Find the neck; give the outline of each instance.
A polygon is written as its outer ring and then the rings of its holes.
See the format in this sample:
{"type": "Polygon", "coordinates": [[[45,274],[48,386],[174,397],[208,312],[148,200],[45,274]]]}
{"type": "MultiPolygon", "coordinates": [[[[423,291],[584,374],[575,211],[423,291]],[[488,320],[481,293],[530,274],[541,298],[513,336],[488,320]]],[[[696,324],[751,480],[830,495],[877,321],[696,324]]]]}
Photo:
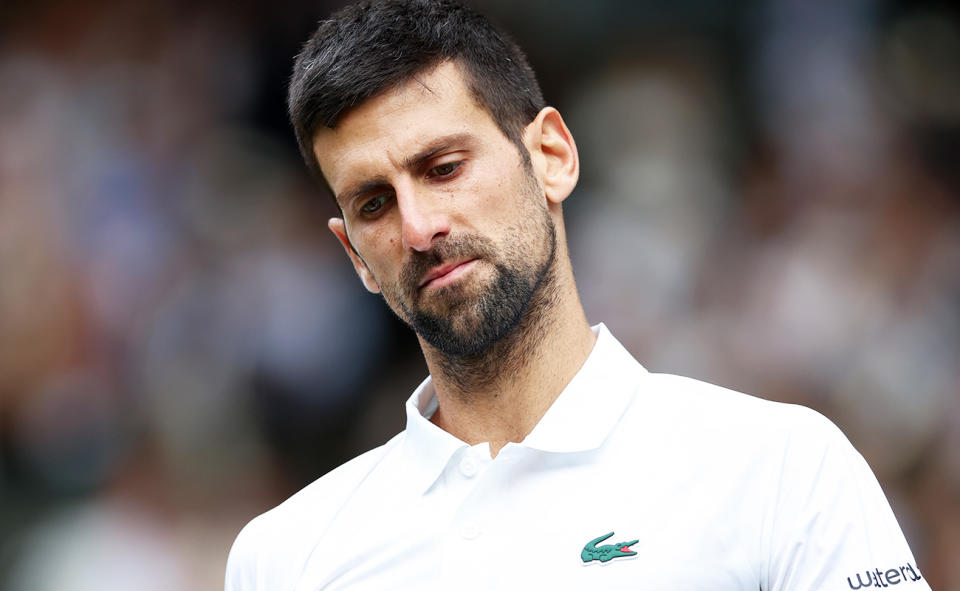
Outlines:
{"type": "Polygon", "coordinates": [[[595,341],[576,292],[569,260],[564,256],[556,260],[542,282],[520,320],[510,333],[485,351],[472,356],[446,356],[420,339],[440,404],[431,421],[470,445],[488,441],[493,456],[508,442],[520,442],[532,430],[586,360],[595,341]]]}

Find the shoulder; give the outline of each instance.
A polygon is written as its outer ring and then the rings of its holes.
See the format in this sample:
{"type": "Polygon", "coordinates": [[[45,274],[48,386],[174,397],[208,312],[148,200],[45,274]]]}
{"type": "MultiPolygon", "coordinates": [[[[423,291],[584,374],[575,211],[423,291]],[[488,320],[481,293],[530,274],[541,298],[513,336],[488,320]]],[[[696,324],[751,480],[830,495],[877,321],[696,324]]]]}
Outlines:
{"type": "Polygon", "coordinates": [[[317,543],[343,506],[348,502],[355,492],[402,444],[404,433],[400,433],[388,442],[349,461],[316,480],[276,507],[254,518],[239,533],[231,549],[227,564],[226,591],[245,591],[256,589],[289,588],[317,543]]]}
{"type": "Polygon", "coordinates": [[[750,428],[751,431],[766,434],[773,432],[803,436],[836,438],[843,435],[834,423],[818,412],[802,405],[773,401],[694,379],[675,375],[650,373],[640,394],[645,396],[650,405],[661,412],[685,416],[699,423],[705,423],[728,429],[750,428]]]}
{"type": "Polygon", "coordinates": [[[840,429],[830,420],[815,410],[800,405],[771,401],[692,379],[669,375],[651,374],[646,393],[652,401],[647,406],[666,416],[671,428],[678,431],[674,446],[696,456],[751,477],[753,481],[768,487],[768,500],[779,514],[799,517],[802,511],[819,514],[824,506],[834,506],[840,496],[859,495],[863,498],[854,505],[875,507],[879,511],[888,511],[884,497],[866,461],[840,429]]]}
{"type": "Polygon", "coordinates": [[[630,411],[634,432],[645,431],[658,446],[669,445],[672,454],[688,462],[708,463],[756,476],[758,469],[771,478],[802,465],[813,469],[825,454],[844,456],[857,461],[862,459],[838,427],[822,414],[804,406],[773,401],[735,391],[694,379],[665,374],[649,374],[641,383],[630,411]]]}

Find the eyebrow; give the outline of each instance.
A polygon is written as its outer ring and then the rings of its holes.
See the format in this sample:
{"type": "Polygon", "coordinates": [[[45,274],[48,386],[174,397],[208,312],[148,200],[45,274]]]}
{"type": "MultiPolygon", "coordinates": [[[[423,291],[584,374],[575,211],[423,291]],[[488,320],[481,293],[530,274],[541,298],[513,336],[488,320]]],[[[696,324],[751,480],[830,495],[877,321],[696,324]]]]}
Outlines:
{"type": "Polygon", "coordinates": [[[438,153],[448,150],[458,144],[469,144],[472,137],[472,135],[466,132],[461,132],[437,138],[428,144],[418,152],[403,160],[402,167],[406,170],[417,168],[425,161],[433,157],[438,153]]]}
{"type": "MultiPolygon", "coordinates": [[[[473,136],[468,132],[460,132],[436,138],[419,151],[404,159],[401,163],[401,167],[405,170],[410,170],[418,168],[426,161],[438,154],[458,145],[470,146],[473,136]]],[[[385,178],[380,176],[369,179],[337,196],[338,203],[344,205],[356,197],[365,193],[387,187],[389,184],[385,178]]]]}

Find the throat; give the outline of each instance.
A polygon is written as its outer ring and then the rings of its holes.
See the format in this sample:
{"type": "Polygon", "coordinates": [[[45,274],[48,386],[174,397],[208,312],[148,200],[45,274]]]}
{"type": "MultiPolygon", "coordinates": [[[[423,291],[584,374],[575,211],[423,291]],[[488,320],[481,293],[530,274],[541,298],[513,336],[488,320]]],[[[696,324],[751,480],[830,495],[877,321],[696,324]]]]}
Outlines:
{"type": "Polygon", "coordinates": [[[434,424],[471,445],[487,442],[494,457],[507,442],[521,442],[539,421],[569,379],[555,368],[556,353],[568,346],[559,317],[561,313],[555,275],[550,271],[544,277],[529,305],[511,331],[490,347],[476,354],[459,356],[445,354],[435,349],[423,347],[433,379],[439,407],[431,419],[434,424]]]}
{"type": "Polygon", "coordinates": [[[552,401],[526,397],[522,388],[498,392],[485,392],[469,401],[461,398],[447,398],[445,403],[441,404],[430,419],[435,425],[471,446],[484,443],[488,444],[491,457],[496,457],[501,449],[509,442],[521,443],[533,429],[546,411],[552,401]]]}

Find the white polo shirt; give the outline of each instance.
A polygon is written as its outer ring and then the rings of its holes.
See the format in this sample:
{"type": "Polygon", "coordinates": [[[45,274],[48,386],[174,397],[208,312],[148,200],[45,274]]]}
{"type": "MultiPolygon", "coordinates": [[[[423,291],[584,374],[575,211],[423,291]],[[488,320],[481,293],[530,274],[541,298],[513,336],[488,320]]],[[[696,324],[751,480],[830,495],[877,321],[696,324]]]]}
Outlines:
{"type": "Polygon", "coordinates": [[[907,591],[929,589],[871,470],[840,431],[824,417],[804,407],[771,402],[682,377],[647,373],[601,324],[596,344],[585,364],[523,442],[507,444],[493,460],[487,444],[467,445],[428,421],[437,404],[429,377],[407,402],[407,430],[331,472],[244,527],[231,550],[226,575],[226,591],[339,590],[669,589],[674,590],[842,590],[902,585],[907,591]]]}

